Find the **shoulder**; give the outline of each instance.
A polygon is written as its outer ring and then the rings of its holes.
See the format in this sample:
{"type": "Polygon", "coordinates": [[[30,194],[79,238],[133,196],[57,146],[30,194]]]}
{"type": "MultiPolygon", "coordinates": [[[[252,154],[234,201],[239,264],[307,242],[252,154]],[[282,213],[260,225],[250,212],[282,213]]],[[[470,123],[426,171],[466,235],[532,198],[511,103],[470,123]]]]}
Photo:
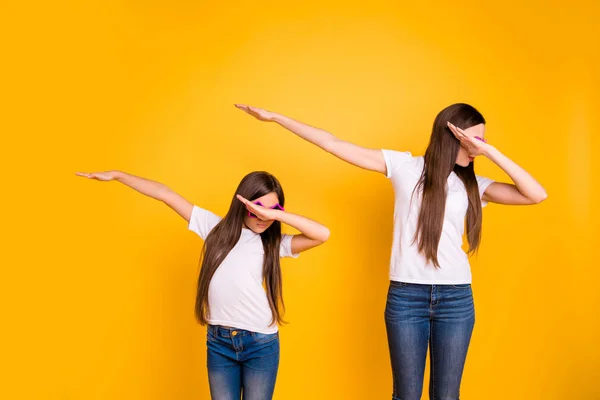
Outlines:
{"type": "Polygon", "coordinates": [[[423,169],[424,159],[422,156],[413,156],[411,152],[406,151],[402,152],[393,150],[383,149],[382,151],[386,165],[386,177],[391,178],[405,170],[423,169]]]}

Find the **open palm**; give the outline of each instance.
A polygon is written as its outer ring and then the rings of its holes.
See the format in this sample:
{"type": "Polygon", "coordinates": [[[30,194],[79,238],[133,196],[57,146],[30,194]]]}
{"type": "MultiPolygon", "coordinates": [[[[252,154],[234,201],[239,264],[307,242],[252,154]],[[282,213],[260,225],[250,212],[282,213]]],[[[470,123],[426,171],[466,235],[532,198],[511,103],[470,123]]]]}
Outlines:
{"type": "Polygon", "coordinates": [[[477,137],[472,137],[466,134],[464,130],[448,122],[447,124],[449,128],[454,135],[460,142],[463,147],[468,151],[470,155],[477,156],[484,154],[487,149],[491,146],[484,139],[477,137]]]}
{"type": "Polygon", "coordinates": [[[246,105],[240,104],[234,104],[237,108],[251,115],[259,120],[268,122],[273,121],[275,113],[270,112],[261,108],[254,107],[246,105]]]}
{"type": "Polygon", "coordinates": [[[89,179],[93,179],[101,181],[110,181],[114,179],[114,175],[111,170],[106,172],[96,172],[90,173],[80,172],[76,172],[76,175],[81,177],[85,177],[89,179]]]}
{"type": "Polygon", "coordinates": [[[246,205],[247,210],[255,215],[260,219],[266,221],[271,220],[275,220],[277,215],[278,215],[279,211],[263,207],[254,203],[250,201],[238,194],[236,198],[246,205]]]}

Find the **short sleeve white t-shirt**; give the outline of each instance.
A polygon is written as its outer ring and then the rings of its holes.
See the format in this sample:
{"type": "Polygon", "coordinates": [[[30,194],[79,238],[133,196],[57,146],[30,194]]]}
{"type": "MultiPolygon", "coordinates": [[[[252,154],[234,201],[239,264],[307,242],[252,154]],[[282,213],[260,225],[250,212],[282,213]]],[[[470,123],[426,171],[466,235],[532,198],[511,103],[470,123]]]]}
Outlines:
{"type": "MultiPolygon", "coordinates": [[[[269,334],[278,332],[277,324],[272,322],[272,316],[266,293],[263,287],[263,270],[264,250],[260,235],[248,229],[243,229],[239,240],[217,269],[211,280],[209,287],[208,300],[210,307],[209,324],[233,327],[259,333],[269,334]]],[[[189,230],[196,232],[204,241],[210,232],[220,221],[221,217],[201,208],[194,206],[189,223],[189,230]]],[[[292,235],[283,234],[280,246],[280,257],[298,257],[298,254],[293,254],[291,249],[292,235]]]]}
{"type": "MultiPolygon", "coordinates": [[[[424,167],[424,157],[413,157],[411,153],[388,150],[382,150],[387,170],[387,177],[391,180],[395,195],[393,239],[390,267],[390,280],[420,284],[464,284],[471,283],[471,272],[467,254],[462,248],[466,213],[468,206],[468,199],[465,186],[458,176],[453,172],[449,175],[445,214],[438,250],[439,269],[427,262],[424,256],[418,252],[417,245],[413,243],[421,204],[421,195],[416,191],[413,197],[413,191],[419,180],[424,167]]],[[[481,199],[488,186],[494,182],[487,178],[476,176],[481,199]]],[[[482,200],[482,206],[487,205],[482,200]]]]}

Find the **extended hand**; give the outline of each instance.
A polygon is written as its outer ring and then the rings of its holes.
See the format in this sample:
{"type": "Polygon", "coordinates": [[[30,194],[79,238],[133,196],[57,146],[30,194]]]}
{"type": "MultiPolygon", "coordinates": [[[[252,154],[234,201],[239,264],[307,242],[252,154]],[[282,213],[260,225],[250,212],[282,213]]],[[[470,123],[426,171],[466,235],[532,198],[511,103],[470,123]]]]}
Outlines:
{"type": "Polygon", "coordinates": [[[237,108],[251,115],[261,121],[265,121],[269,122],[274,120],[275,113],[259,108],[241,104],[234,104],[237,108]]]}
{"type": "Polygon", "coordinates": [[[89,179],[93,179],[101,181],[110,181],[116,179],[116,175],[114,171],[107,171],[105,172],[96,172],[90,173],[80,172],[76,172],[76,175],[81,177],[85,177],[89,179]]]}

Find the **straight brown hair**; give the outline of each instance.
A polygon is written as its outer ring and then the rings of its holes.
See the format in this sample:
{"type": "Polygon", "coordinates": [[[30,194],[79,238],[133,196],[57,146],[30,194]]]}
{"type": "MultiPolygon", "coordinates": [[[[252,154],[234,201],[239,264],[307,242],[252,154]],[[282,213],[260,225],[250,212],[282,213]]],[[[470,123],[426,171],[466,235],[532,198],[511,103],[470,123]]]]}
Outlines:
{"type": "Polygon", "coordinates": [[[443,226],[446,205],[447,191],[447,180],[453,170],[465,186],[468,199],[468,207],[466,217],[466,229],[469,246],[469,253],[475,252],[479,246],[481,238],[482,218],[481,200],[479,196],[479,191],[472,161],[466,168],[455,164],[461,144],[451,131],[447,125],[448,121],[463,130],[479,124],[485,124],[485,120],[481,113],[468,104],[458,103],[450,106],[441,111],[435,118],[429,144],[425,153],[425,163],[423,171],[413,193],[418,192],[422,197],[416,232],[414,239],[418,247],[419,252],[425,256],[427,262],[431,262],[434,266],[439,267],[438,254],[438,248],[443,226]]]}
{"type": "MultiPolygon", "coordinates": [[[[220,265],[239,240],[244,226],[244,217],[247,212],[246,206],[241,202],[234,195],[229,209],[226,215],[211,231],[207,237],[203,246],[195,307],[196,318],[203,326],[208,323],[210,312],[210,305],[208,301],[208,294],[210,282],[215,272],[220,265]]],[[[260,235],[264,250],[263,273],[267,296],[272,315],[272,324],[279,323],[284,323],[283,316],[285,308],[282,291],[282,278],[279,252],[281,240],[281,225],[280,221],[274,221],[270,227],[260,235]]],[[[250,173],[244,177],[237,188],[236,193],[251,201],[273,192],[277,195],[279,204],[284,207],[285,200],[283,190],[278,180],[267,172],[259,171],[250,173]]]]}

